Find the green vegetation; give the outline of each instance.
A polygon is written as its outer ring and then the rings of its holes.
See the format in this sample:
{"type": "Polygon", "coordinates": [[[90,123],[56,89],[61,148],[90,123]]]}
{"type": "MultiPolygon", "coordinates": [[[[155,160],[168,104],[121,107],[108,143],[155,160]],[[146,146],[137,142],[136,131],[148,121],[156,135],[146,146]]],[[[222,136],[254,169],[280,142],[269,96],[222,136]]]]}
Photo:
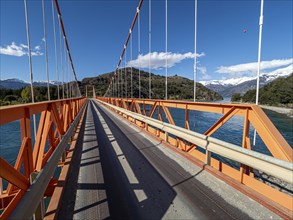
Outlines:
{"type": "Polygon", "coordinates": [[[235,93],[237,94],[233,94],[231,98],[231,101],[234,102],[241,102],[242,98],[241,94],[239,93],[235,93]]]}
{"type": "MultiPolygon", "coordinates": [[[[175,75],[168,77],[168,91],[169,99],[184,100],[189,100],[193,99],[193,81],[183,77],[175,75]]],[[[29,86],[19,89],[12,89],[0,88],[0,106],[7,105],[27,103],[31,103],[31,90],[29,86]]],[[[113,71],[96,77],[83,79],[79,84],[82,95],[85,95],[85,85],[93,85],[97,96],[103,96],[114,74],[113,71]]],[[[151,74],[152,82],[152,99],[165,99],[165,77],[159,75],[151,74]]],[[[201,84],[197,82],[197,100],[223,100],[222,96],[215,92],[205,87],[201,84]]],[[[126,68],[122,70],[124,85],[120,78],[121,91],[123,89],[123,97],[126,97],[126,89],[129,97],[131,96],[131,68],[126,68]],[[125,71],[127,76],[127,87],[125,81],[125,71]]],[[[149,72],[140,71],[141,79],[141,98],[149,98],[149,72]]],[[[34,87],[35,102],[48,101],[47,87],[34,87]]],[[[139,90],[138,81],[139,83],[138,69],[132,68],[133,82],[133,97],[138,97],[139,90]]],[[[51,100],[56,100],[58,96],[57,91],[57,86],[50,86],[50,92],[51,100]]],[[[60,87],[60,97],[62,97],[62,92],[60,87]]]]}
{"type": "MultiPolygon", "coordinates": [[[[12,89],[0,88],[0,106],[16,104],[28,103],[31,102],[31,90],[29,86],[21,89],[12,89]]],[[[48,100],[47,91],[47,87],[34,87],[35,102],[47,101],[48,100]]],[[[50,86],[50,92],[51,100],[55,100],[58,97],[57,86],[50,86]]]]}
{"type": "MultiPolygon", "coordinates": [[[[168,91],[169,99],[184,100],[188,100],[193,99],[193,81],[189,79],[176,75],[168,77],[168,91]]],[[[81,91],[84,96],[85,94],[85,85],[94,85],[96,94],[98,96],[103,96],[107,89],[111,79],[115,73],[111,72],[96,77],[83,79],[81,83],[81,91]]],[[[165,99],[165,77],[159,75],[151,74],[152,82],[152,99],[165,99]]],[[[215,92],[205,87],[201,84],[197,82],[197,100],[223,100],[222,96],[215,92]]],[[[131,93],[131,68],[122,68],[122,73],[124,81],[123,90],[123,96],[126,97],[126,88],[129,98],[131,93]],[[125,71],[127,76],[127,87],[125,84],[125,71]]],[[[141,78],[141,98],[149,98],[149,73],[141,70],[140,72],[141,78]]],[[[138,75],[139,75],[138,69],[132,68],[133,82],[133,97],[138,97],[139,89],[138,83],[139,79],[138,75]]]]}
{"type": "Polygon", "coordinates": [[[10,89],[0,88],[0,106],[13,104],[20,103],[21,101],[21,93],[22,89],[10,89]]]}
{"type": "MultiPolygon", "coordinates": [[[[261,104],[277,106],[289,106],[293,104],[293,75],[292,73],[289,77],[285,78],[279,78],[273,81],[265,86],[259,90],[259,103],[261,104]]],[[[240,94],[234,94],[230,100],[235,102],[238,101],[254,103],[255,102],[256,90],[254,89],[255,90],[251,90],[247,91],[242,97],[240,94]]]]}

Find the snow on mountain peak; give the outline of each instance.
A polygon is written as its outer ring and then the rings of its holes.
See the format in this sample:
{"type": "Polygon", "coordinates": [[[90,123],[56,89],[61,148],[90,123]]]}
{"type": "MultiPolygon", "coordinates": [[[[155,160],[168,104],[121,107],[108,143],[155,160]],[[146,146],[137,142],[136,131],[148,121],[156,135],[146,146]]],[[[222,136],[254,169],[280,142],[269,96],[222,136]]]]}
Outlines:
{"type": "Polygon", "coordinates": [[[4,79],[0,81],[6,81],[18,83],[25,83],[25,81],[15,78],[10,78],[12,79],[4,79]]]}
{"type": "MultiPolygon", "coordinates": [[[[238,85],[244,82],[245,82],[257,79],[256,78],[256,76],[252,77],[244,77],[227,79],[219,80],[200,81],[199,82],[205,86],[210,85],[220,85],[224,86],[233,85],[238,85]]],[[[269,82],[279,77],[285,77],[290,75],[293,71],[293,64],[281,69],[278,69],[269,73],[265,73],[261,74],[261,77],[264,77],[266,82],[269,82]]]]}
{"type": "Polygon", "coordinates": [[[224,85],[222,86],[231,85],[237,85],[244,82],[255,79],[257,77],[243,77],[239,78],[234,78],[222,80],[217,80],[205,81],[201,81],[199,82],[206,86],[207,85],[213,84],[214,85],[224,85]]]}

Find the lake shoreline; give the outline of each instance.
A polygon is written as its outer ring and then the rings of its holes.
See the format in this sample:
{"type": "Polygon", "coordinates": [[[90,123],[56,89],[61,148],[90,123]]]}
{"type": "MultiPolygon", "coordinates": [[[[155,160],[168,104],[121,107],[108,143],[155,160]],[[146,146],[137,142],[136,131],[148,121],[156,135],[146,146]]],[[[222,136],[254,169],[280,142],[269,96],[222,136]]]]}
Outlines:
{"type": "Polygon", "coordinates": [[[264,105],[260,105],[261,108],[266,109],[277,112],[283,114],[287,115],[288,117],[293,118],[293,109],[291,108],[282,107],[270,106],[264,105]]]}
{"type": "MultiPolygon", "coordinates": [[[[272,111],[282,114],[283,114],[291,118],[293,118],[293,109],[289,107],[283,107],[275,106],[263,105],[259,105],[262,109],[266,109],[272,111]]],[[[231,102],[233,105],[233,103],[236,104],[256,104],[254,103],[237,102],[231,102]]]]}

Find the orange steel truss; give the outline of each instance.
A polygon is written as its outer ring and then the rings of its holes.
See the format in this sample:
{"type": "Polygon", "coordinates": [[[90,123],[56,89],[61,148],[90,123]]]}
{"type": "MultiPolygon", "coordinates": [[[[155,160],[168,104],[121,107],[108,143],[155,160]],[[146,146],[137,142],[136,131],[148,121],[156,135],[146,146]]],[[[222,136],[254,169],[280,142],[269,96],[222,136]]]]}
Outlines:
{"type": "MultiPolygon", "coordinates": [[[[242,148],[251,149],[249,130],[250,124],[254,127],[268,149],[275,158],[291,162],[293,161],[293,153],[292,149],[260,107],[256,105],[240,104],[232,104],[192,102],[164,100],[135,99],[100,97],[96,97],[97,99],[110,104],[153,118],[156,111],[158,120],[162,121],[162,113],[163,111],[169,123],[174,125],[175,123],[171,114],[169,108],[183,109],[185,112],[185,128],[190,130],[189,119],[189,114],[191,110],[212,113],[217,113],[222,114],[221,118],[203,134],[210,136],[234,116],[240,116],[244,117],[242,140],[242,148]],[[150,109],[148,116],[146,108],[150,109]]],[[[251,168],[241,164],[240,169],[235,168],[221,162],[215,158],[211,158],[210,166],[216,170],[228,176],[228,178],[232,178],[241,184],[246,186],[269,199],[278,205],[287,212],[292,214],[293,200],[291,196],[276,189],[262,182],[255,178],[251,168]]],[[[176,137],[165,136],[164,132],[150,126],[146,126],[143,122],[134,119],[116,110],[113,110],[145,130],[147,132],[174,146],[182,152],[204,163],[206,159],[205,153],[198,151],[196,146],[186,141],[176,137]]]]}
{"type": "MultiPolygon", "coordinates": [[[[62,137],[66,132],[82,107],[86,103],[86,98],[74,98],[62,100],[20,105],[3,107],[0,108],[0,126],[16,120],[20,120],[21,140],[21,145],[14,167],[1,157],[0,158],[0,181],[2,185],[2,178],[8,182],[8,186],[0,195],[0,210],[4,210],[0,216],[1,219],[7,219],[22,197],[26,192],[30,185],[30,176],[32,172],[38,172],[42,170],[48,160],[58,145],[62,137]],[[37,135],[33,146],[31,130],[31,122],[30,117],[34,114],[40,114],[40,118],[37,131],[37,135]],[[46,143],[49,143],[49,148],[45,151],[46,143]]],[[[53,192],[57,181],[52,177],[49,185],[44,196],[50,196],[53,192]]]]}

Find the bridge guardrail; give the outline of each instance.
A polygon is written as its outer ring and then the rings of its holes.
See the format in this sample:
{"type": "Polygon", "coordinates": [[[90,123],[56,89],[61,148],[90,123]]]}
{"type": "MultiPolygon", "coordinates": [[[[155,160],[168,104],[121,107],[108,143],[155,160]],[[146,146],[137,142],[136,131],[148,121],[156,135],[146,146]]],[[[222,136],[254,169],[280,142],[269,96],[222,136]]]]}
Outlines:
{"type": "Polygon", "coordinates": [[[56,168],[61,157],[65,150],[67,144],[72,136],[77,125],[82,115],[86,105],[84,105],[70,126],[67,131],[62,138],[60,142],[42,170],[40,171],[30,187],[29,187],[28,191],[24,196],[17,206],[13,211],[10,217],[12,219],[30,219],[35,212],[37,208],[39,203],[37,202],[32,203],[31,201],[41,201],[46,190],[50,180],[53,175],[56,168]]]}
{"type": "MultiPolygon", "coordinates": [[[[48,162],[52,161],[51,156],[62,150],[58,148],[60,147],[60,143],[64,144],[67,141],[64,138],[67,133],[69,128],[71,128],[77,116],[80,115],[80,111],[86,102],[86,98],[74,98],[62,100],[43,102],[31,104],[27,104],[12,106],[0,107],[0,126],[20,119],[21,146],[14,167],[1,157],[0,158],[0,181],[2,186],[2,178],[6,180],[8,183],[7,187],[0,194],[0,207],[3,211],[0,216],[0,219],[7,219],[22,199],[28,192],[30,185],[31,175],[36,172],[42,172],[42,171],[48,162]],[[36,137],[34,142],[32,141],[31,116],[35,114],[40,114],[40,117],[36,137]]],[[[56,181],[52,176],[49,180],[49,184],[45,185],[46,189],[42,196],[51,196],[56,185],[56,181]]],[[[25,205],[27,205],[36,201],[32,200],[25,205]]]]}
{"type": "MultiPolygon", "coordinates": [[[[145,129],[149,132],[182,150],[216,169],[234,179],[254,190],[280,205],[287,210],[292,211],[293,200],[291,196],[272,187],[256,179],[251,171],[253,167],[257,170],[261,171],[283,180],[290,184],[293,184],[293,164],[290,159],[291,151],[287,149],[289,157],[289,161],[286,161],[287,156],[282,160],[274,157],[266,155],[235,145],[225,142],[209,136],[192,131],[187,128],[183,128],[175,125],[175,124],[163,122],[158,115],[158,120],[150,117],[145,114],[145,110],[140,112],[140,106],[136,104],[126,104],[127,101],[120,100],[113,98],[99,98],[98,96],[97,100],[111,109],[128,119],[128,120],[145,129]],[[216,154],[240,163],[241,164],[240,171],[234,168],[222,163],[214,158],[211,158],[210,152],[216,153],[216,154]],[[204,153],[193,150],[194,151],[189,151],[191,145],[195,150],[197,146],[207,151],[204,153]],[[190,144],[188,148],[179,145],[181,142],[190,144]],[[250,172],[243,172],[244,168],[250,172]],[[175,138],[168,135],[169,134],[173,134],[175,138]]],[[[223,114],[229,112],[229,110],[224,110],[223,114]]],[[[152,108],[150,115],[154,112],[154,108],[152,108]]],[[[146,100],[139,100],[140,104],[146,100]]],[[[240,114],[245,114],[245,109],[240,114]]],[[[171,105],[176,106],[175,101],[171,105]]],[[[128,103],[133,103],[131,99],[128,103]]],[[[165,111],[167,117],[168,111],[165,111]]],[[[178,105],[182,104],[180,101],[178,105]]],[[[168,119],[171,123],[173,121],[168,119]]]]}
{"type": "Polygon", "coordinates": [[[142,122],[148,125],[151,125],[163,131],[181,138],[189,142],[201,147],[210,152],[216,153],[219,155],[244,164],[262,171],[284,180],[289,183],[293,184],[293,163],[285,161],[266,155],[246,149],[244,149],[239,146],[211,137],[189,130],[187,130],[178,126],[169,124],[155,119],[144,116],[138,114],[104,102],[100,102],[124,114],[142,122]]]}

